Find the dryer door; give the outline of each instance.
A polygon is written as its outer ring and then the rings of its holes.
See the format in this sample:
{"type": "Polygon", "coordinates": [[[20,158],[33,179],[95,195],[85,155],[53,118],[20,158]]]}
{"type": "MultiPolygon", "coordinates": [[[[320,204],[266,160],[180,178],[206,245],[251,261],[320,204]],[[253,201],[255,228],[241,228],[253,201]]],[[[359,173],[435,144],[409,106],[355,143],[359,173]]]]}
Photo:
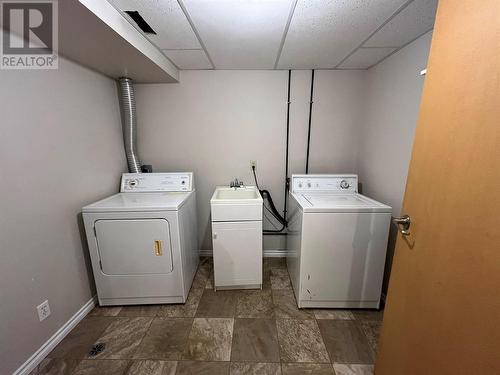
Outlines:
{"type": "Polygon", "coordinates": [[[173,269],[168,220],[162,219],[106,219],[95,221],[95,231],[102,272],[108,275],[158,274],[170,273],[173,269]]]}

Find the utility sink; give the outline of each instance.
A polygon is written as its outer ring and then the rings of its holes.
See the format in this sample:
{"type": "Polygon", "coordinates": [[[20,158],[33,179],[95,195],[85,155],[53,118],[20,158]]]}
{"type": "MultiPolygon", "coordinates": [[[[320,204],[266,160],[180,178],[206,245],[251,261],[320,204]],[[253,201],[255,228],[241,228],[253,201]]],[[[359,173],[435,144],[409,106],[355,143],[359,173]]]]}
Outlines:
{"type": "Polygon", "coordinates": [[[210,202],[211,204],[211,209],[212,221],[241,221],[262,220],[263,201],[258,189],[254,186],[247,186],[234,188],[227,186],[218,186],[215,190],[210,202]]]}
{"type": "Polygon", "coordinates": [[[262,234],[263,200],[256,186],[240,186],[236,187],[218,186],[211,199],[211,219],[214,268],[214,290],[225,289],[249,289],[262,288],[262,270],[263,238],[262,234]]]}

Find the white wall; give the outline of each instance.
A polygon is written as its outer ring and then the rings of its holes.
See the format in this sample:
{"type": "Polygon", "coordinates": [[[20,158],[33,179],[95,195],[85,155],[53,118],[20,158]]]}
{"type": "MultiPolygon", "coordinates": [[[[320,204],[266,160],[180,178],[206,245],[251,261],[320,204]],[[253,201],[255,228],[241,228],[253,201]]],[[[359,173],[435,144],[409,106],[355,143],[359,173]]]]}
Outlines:
{"type": "Polygon", "coordinates": [[[315,72],[310,152],[309,173],[357,173],[357,159],[360,131],[363,121],[363,110],[365,106],[365,71],[334,71],[320,70],[315,72]]]}
{"type": "MultiPolygon", "coordinates": [[[[136,85],[139,153],[143,162],[152,164],[155,171],[173,171],[186,170],[195,172],[201,249],[211,249],[210,214],[209,200],[216,185],[226,185],[236,176],[248,184],[254,184],[250,168],[250,160],[256,160],[260,187],[269,190],[279,211],[283,210],[285,167],[287,90],[288,71],[182,71],[179,84],[136,85]]],[[[332,71],[319,71],[316,77],[315,102],[311,141],[311,171],[343,171],[356,172],[354,146],[361,120],[359,114],[362,101],[364,72],[332,71]]],[[[303,173],[305,167],[311,71],[293,71],[292,78],[290,133],[290,173],[303,173]]],[[[274,240],[266,236],[265,245],[267,249],[283,248],[283,237],[276,236],[274,240]]]]}
{"type": "Polygon", "coordinates": [[[0,374],[10,374],[21,365],[75,313],[93,296],[92,275],[87,266],[87,250],[80,231],[78,216],[82,206],[117,191],[120,174],[126,169],[115,82],[61,58],[58,71],[14,71],[0,70],[1,123],[0,132],[0,168],[3,180],[0,189],[0,374]],[[45,300],[49,299],[52,315],[40,323],[35,307],[45,300]]]}
{"type": "MultiPolygon", "coordinates": [[[[420,71],[426,68],[432,33],[430,31],[368,71],[366,85],[366,107],[364,111],[364,122],[359,139],[358,162],[359,177],[363,185],[363,193],[392,207],[394,216],[402,214],[401,210],[417,120],[419,111],[421,94],[425,77],[420,75],[420,71]]],[[[397,233],[396,228],[391,226],[384,284],[384,290],[388,283],[397,233]]]]}
{"type": "Polygon", "coordinates": [[[396,216],[400,213],[419,109],[421,94],[425,77],[420,75],[420,71],[426,68],[432,33],[429,32],[387,59],[367,72],[366,89],[366,104],[362,132],[359,137],[358,168],[364,191],[368,195],[393,207],[393,211],[396,216]]]}

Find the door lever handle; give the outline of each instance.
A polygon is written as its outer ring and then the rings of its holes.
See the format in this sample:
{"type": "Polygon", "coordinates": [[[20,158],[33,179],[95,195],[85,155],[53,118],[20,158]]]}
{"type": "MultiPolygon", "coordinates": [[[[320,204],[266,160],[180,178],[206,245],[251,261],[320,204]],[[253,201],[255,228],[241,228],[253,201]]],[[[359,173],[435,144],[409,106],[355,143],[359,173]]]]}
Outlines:
{"type": "Polygon", "coordinates": [[[411,219],[409,215],[404,215],[400,217],[393,218],[392,221],[398,228],[400,232],[403,236],[407,236],[411,233],[409,229],[411,224],[411,219]]]}

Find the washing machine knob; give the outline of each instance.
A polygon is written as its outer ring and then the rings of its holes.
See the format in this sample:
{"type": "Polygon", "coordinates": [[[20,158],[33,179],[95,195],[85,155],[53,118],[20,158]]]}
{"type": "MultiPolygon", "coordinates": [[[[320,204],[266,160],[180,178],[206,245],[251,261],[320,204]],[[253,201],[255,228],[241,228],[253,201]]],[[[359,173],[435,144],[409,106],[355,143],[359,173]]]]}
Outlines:
{"type": "Polygon", "coordinates": [[[350,185],[347,180],[342,180],[340,183],[340,187],[343,189],[347,189],[351,186],[350,185]]]}

